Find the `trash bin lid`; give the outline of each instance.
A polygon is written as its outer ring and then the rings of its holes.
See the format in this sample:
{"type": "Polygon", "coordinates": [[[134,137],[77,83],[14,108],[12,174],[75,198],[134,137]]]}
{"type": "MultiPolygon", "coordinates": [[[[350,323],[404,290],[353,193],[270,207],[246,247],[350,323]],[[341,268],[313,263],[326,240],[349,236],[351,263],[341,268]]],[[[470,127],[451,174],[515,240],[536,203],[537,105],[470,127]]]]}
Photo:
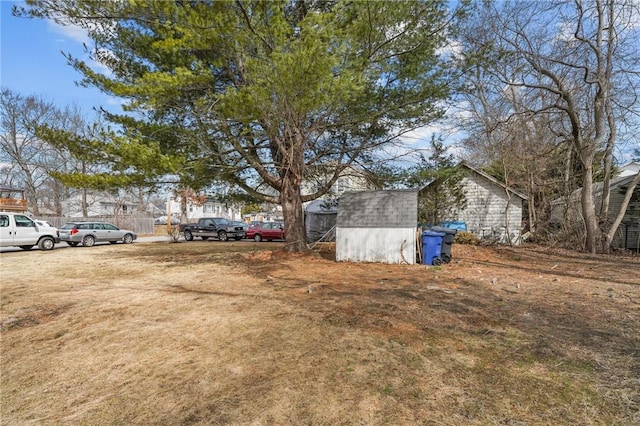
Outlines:
{"type": "Polygon", "coordinates": [[[422,235],[424,236],[439,237],[444,237],[446,234],[442,232],[438,232],[427,230],[428,231],[424,231],[422,235]]]}
{"type": "Polygon", "coordinates": [[[434,226],[430,228],[433,231],[438,232],[442,232],[448,234],[453,234],[455,235],[458,231],[455,229],[448,228],[439,226],[434,226]]]}

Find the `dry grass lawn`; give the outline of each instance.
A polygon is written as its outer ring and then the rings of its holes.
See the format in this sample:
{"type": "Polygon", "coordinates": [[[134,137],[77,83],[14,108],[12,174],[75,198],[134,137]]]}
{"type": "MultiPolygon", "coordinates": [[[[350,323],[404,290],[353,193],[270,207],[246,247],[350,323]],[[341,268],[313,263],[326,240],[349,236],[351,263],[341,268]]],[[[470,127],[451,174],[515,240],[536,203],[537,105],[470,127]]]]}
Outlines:
{"type": "Polygon", "coordinates": [[[0,253],[1,397],[1,424],[163,425],[196,424],[269,425],[488,425],[621,425],[640,424],[640,262],[638,258],[606,257],[543,249],[454,246],[454,263],[440,267],[335,263],[331,246],[312,256],[286,255],[277,243],[207,241],[186,243],[141,243],[23,252],[0,253]]]}

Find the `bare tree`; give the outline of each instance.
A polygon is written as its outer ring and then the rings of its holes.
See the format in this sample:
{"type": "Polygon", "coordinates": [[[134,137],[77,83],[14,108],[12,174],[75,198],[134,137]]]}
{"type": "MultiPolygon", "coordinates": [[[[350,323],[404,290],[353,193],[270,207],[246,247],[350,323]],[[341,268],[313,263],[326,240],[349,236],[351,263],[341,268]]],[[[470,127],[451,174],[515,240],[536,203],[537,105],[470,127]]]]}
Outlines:
{"type": "MultiPolygon", "coordinates": [[[[523,103],[524,99],[518,88],[504,84],[503,81],[513,81],[516,76],[506,74],[508,70],[499,66],[491,67],[484,64],[470,62],[467,67],[466,84],[461,93],[466,114],[461,114],[457,124],[470,135],[462,142],[466,152],[466,161],[479,167],[484,167],[486,171],[503,181],[510,187],[518,189],[529,196],[528,207],[528,222],[530,231],[535,231],[539,224],[542,229],[548,220],[550,200],[559,196],[558,181],[573,181],[558,171],[563,170],[561,158],[565,158],[567,149],[563,147],[557,136],[550,132],[552,116],[531,114],[523,103]]],[[[466,47],[476,42],[477,31],[463,42],[466,47]]],[[[567,185],[568,192],[576,188],[572,185],[567,185]]]]}
{"type": "MultiPolygon", "coordinates": [[[[634,17],[639,16],[638,3],[633,1],[595,0],[575,0],[571,1],[485,3],[479,13],[475,28],[476,37],[468,40],[467,60],[477,58],[476,53],[484,55],[481,63],[495,90],[517,93],[517,100],[500,120],[518,122],[513,118],[551,116],[546,133],[555,140],[570,145],[579,160],[581,195],[581,209],[585,230],[585,249],[589,251],[608,250],[619,221],[608,222],[609,184],[612,175],[615,147],[618,142],[620,121],[632,126],[634,116],[637,130],[638,106],[636,99],[640,88],[640,56],[638,52],[638,27],[634,25],[634,17]],[[604,191],[598,207],[594,189],[594,174],[599,167],[603,169],[604,191]]],[[[525,123],[523,129],[531,128],[525,123]]],[[[495,127],[485,126],[493,131],[495,127]]]]}
{"type": "Polygon", "coordinates": [[[52,103],[34,96],[25,97],[3,88],[0,93],[0,158],[10,166],[11,173],[17,178],[13,183],[24,187],[31,211],[37,216],[39,212],[39,189],[45,185],[50,178],[47,172],[46,163],[54,156],[51,147],[37,137],[34,130],[39,126],[45,124],[50,124],[59,119],[60,112],[52,103]]]}

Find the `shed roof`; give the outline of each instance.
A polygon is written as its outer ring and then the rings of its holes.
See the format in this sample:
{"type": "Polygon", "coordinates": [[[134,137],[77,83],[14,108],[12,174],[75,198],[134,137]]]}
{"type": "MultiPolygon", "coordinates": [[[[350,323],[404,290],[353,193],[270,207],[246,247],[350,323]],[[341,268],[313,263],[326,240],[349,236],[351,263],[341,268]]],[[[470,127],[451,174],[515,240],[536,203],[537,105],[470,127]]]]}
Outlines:
{"type": "Polygon", "coordinates": [[[347,192],[340,196],[336,227],[368,228],[396,228],[415,227],[417,223],[417,190],[384,190],[376,191],[347,192]]]}

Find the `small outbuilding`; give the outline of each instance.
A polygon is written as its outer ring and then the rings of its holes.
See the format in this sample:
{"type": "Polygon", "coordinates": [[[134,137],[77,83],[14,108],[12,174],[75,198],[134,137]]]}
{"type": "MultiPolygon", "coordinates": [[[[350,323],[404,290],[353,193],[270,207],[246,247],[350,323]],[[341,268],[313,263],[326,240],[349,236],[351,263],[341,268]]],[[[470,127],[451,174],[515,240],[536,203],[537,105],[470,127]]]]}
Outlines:
{"type": "Polygon", "coordinates": [[[336,223],[336,261],[372,262],[398,264],[402,263],[415,264],[416,260],[417,216],[417,190],[385,190],[379,191],[347,192],[340,197],[336,223]]]}
{"type": "Polygon", "coordinates": [[[327,241],[335,241],[335,230],[337,215],[337,204],[329,200],[320,199],[313,201],[306,206],[305,211],[305,231],[308,242],[327,241]]]}

